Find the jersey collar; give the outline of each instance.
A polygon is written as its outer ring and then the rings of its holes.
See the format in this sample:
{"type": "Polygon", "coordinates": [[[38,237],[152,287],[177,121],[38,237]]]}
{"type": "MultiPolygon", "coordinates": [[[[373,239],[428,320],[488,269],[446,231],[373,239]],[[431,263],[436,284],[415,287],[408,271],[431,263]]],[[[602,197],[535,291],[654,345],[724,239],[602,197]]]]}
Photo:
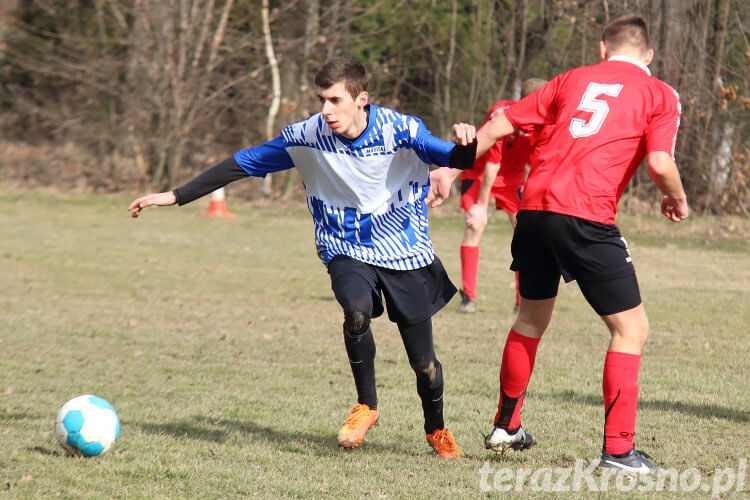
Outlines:
{"type": "Polygon", "coordinates": [[[373,127],[374,121],[372,114],[373,106],[369,103],[364,107],[367,117],[367,124],[365,128],[360,135],[353,139],[350,139],[338,134],[334,133],[333,134],[338,140],[350,147],[355,147],[365,140],[366,137],[368,137],[369,133],[373,127]]]}
{"type": "Polygon", "coordinates": [[[635,65],[642,69],[651,77],[651,73],[647,65],[646,65],[637,59],[631,57],[620,55],[613,55],[606,60],[611,61],[618,61],[630,63],[635,65]]]}

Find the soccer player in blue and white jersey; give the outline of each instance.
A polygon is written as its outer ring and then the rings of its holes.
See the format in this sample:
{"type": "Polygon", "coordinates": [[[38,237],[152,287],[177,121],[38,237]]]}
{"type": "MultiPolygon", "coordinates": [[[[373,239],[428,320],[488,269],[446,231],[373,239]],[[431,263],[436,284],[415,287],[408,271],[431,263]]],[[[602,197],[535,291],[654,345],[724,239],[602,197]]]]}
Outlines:
{"type": "Polygon", "coordinates": [[[431,319],[457,292],[432,249],[424,200],[429,190],[429,164],[469,169],[473,164],[477,144],[467,144],[466,138],[473,135],[473,127],[461,123],[453,127],[455,144],[435,138],[419,119],[368,103],[368,77],[360,61],[350,57],[337,57],[322,65],[315,78],[321,112],[285,128],[278,137],[262,145],[237,152],[183,186],[172,191],[147,195],[132,202],[128,209],[135,218],[145,207],[188,203],[232,181],[249,176],[263,177],[269,173],[297,167],[301,175],[314,222],[317,251],[331,278],[333,292],[344,313],[344,339],[358,395],[358,404],[354,406],[336,438],[341,447],[354,448],[361,443],[367,430],[376,423],[379,416],[374,367],[375,346],[369,321],[387,310],[389,319],[397,324],[417,380],[417,390],[422,402],[427,440],[438,454],[449,459],[464,455],[443,421],[443,370],[434,352],[431,319]]]}

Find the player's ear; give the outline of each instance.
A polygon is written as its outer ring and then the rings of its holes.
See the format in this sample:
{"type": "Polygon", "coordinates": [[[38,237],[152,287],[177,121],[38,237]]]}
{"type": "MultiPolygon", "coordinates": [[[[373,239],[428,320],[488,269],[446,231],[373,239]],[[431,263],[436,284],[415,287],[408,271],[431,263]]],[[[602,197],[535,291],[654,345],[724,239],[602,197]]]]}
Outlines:
{"type": "Polygon", "coordinates": [[[608,54],[607,47],[604,41],[600,41],[600,55],[601,59],[606,60],[608,54]]]}
{"type": "Polygon", "coordinates": [[[643,60],[644,64],[649,65],[650,65],[653,60],[654,56],[654,52],[653,49],[648,49],[645,53],[643,60]]]}
{"type": "Polygon", "coordinates": [[[369,97],[369,93],[366,91],[362,91],[357,97],[355,100],[357,104],[357,106],[362,108],[368,104],[369,97]]]}

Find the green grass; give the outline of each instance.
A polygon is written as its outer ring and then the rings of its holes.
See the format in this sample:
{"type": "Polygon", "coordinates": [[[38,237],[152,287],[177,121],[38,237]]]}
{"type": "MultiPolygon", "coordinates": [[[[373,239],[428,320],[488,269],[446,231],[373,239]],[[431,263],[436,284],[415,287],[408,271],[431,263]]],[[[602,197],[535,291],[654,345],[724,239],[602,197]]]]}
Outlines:
{"type": "MultiPolygon", "coordinates": [[[[341,314],[331,292],[327,273],[316,257],[310,216],[301,206],[275,208],[233,204],[236,220],[201,218],[202,202],[178,209],[148,209],[137,221],[127,217],[125,196],[73,195],[26,192],[0,197],[0,492],[28,498],[44,494],[87,497],[288,495],[457,497],[479,495],[479,470],[487,460],[493,468],[564,467],[599,455],[602,423],[601,370],[609,334],[573,284],[562,287],[550,329],[540,347],[524,410],[524,425],[536,434],[540,444],[529,452],[489,456],[480,440],[494,414],[502,346],[512,320],[513,280],[508,268],[511,231],[504,217],[494,216],[483,240],[477,315],[458,316],[455,301],[434,318],[436,348],[445,370],[447,422],[470,458],[448,462],[431,454],[421,428],[421,412],[412,374],[395,327],[385,319],[374,320],[381,421],[358,449],[348,452],[336,448],[335,434],[355,396],[341,334],[341,314]],[[86,393],[102,396],[116,406],[122,421],[122,435],[112,451],[94,460],[66,457],[55,441],[52,422],[59,406],[71,397],[86,393]]],[[[619,222],[630,244],[653,329],[643,357],[637,443],[666,467],[695,467],[708,478],[718,466],[736,468],[750,445],[749,367],[750,263],[747,220],[694,218],[678,225],[647,217],[623,217],[619,222]]],[[[453,210],[435,214],[431,231],[437,251],[455,282],[460,282],[458,251],[463,221],[453,210]]]]}

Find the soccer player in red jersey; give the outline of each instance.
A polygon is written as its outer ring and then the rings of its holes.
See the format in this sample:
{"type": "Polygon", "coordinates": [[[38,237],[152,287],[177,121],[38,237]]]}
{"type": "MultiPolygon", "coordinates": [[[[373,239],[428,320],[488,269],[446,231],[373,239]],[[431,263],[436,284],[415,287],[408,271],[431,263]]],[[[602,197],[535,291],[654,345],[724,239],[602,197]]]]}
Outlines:
{"type": "MultiPolygon", "coordinates": [[[[476,309],[476,286],[480,251],[478,246],[487,223],[487,208],[490,197],[495,197],[496,210],[505,210],[513,227],[516,225],[516,216],[532,150],[533,134],[521,132],[509,135],[498,141],[483,155],[477,159],[472,169],[461,171],[461,206],[465,212],[465,230],[460,251],[462,274],[461,302],[458,312],[467,313],[474,313],[476,309]]],[[[546,80],[538,78],[530,78],[523,82],[520,96],[524,97],[546,84],[546,80]]],[[[495,103],[491,108],[484,123],[516,101],[502,100],[495,103]]],[[[516,313],[520,302],[516,272],[516,298],[515,307],[516,313]]]]}
{"type": "MultiPolygon", "coordinates": [[[[675,223],[687,218],[689,209],[673,154],[680,113],[679,95],[669,86],[651,75],[647,66],[653,59],[646,22],[641,16],[629,15],[615,19],[604,28],[600,50],[603,62],[559,75],[538,91],[505,110],[477,132],[478,155],[484,153],[496,140],[515,131],[544,125],[545,143],[538,151],[526,184],[512,243],[513,269],[519,271],[521,299],[520,311],[506,341],[501,368],[500,400],[493,430],[485,439],[487,449],[528,449],[536,440],[520,426],[520,411],[534,364],[537,346],[550,321],[561,275],[567,281],[576,280],[585,298],[608,326],[611,336],[604,364],[603,389],[605,408],[604,443],[599,465],[641,473],[654,473],[659,470],[648,455],[633,448],[638,392],[638,375],[642,348],[650,330],[627,245],[614,223],[618,200],[644,157],[653,182],[663,193],[661,212],[675,223]]],[[[432,206],[441,203],[458,171],[441,168],[432,173],[432,206]]],[[[473,139],[470,127],[457,134],[464,142],[473,139]]]]}

